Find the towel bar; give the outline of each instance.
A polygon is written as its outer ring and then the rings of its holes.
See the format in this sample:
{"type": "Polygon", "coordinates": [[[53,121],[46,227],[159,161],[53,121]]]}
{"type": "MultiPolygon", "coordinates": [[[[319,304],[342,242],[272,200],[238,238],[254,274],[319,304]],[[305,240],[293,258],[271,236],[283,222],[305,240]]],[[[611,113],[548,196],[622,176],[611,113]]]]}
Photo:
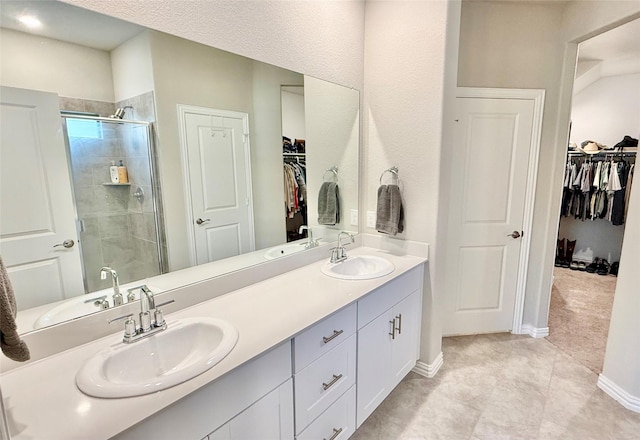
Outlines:
{"type": "Polygon", "coordinates": [[[336,183],[338,180],[338,168],[335,166],[333,166],[325,171],[323,174],[322,179],[323,183],[325,181],[325,177],[327,173],[333,173],[335,176],[336,183]]]}
{"type": "Polygon", "coordinates": [[[387,173],[391,173],[396,176],[394,177],[397,179],[399,179],[398,168],[397,166],[394,166],[382,172],[381,177],[380,175],[379,183],[382,184],[382,180],[385,174],[387,173]]]}

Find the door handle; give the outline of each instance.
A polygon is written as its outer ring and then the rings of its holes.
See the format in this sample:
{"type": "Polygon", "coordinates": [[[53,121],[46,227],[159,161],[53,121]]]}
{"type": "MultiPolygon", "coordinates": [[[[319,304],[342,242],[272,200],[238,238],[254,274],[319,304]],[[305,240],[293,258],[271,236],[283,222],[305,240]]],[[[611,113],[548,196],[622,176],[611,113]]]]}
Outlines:
{"type": "Polygon", "coordinates": [[[54,248],[57,247],[71,248],[74,246],[75,242],[75,241],[71,239],[67,239],[60,243],[53,246],[54,248]]]}
{"type": "Polygon", "coordinates": [[[204,224],[205,223],[210,221],[210,219],[206,219],[198,218],[196,221],[197,224],[200,225],[204,224]]]}
{"type": "Polygon", "coordinates": [[[519,238],[524,234],[522,233],[521,235],[521,233],[517,231],[513,231],[512,233],[507,235],[507,236],[512,238],[515,239],[519,238]]]}

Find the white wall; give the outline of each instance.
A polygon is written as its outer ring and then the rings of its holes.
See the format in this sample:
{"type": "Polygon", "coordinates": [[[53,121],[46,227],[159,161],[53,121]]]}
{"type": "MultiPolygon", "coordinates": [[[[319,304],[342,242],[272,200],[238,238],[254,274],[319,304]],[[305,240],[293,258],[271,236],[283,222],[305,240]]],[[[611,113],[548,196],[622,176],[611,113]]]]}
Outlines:
{"type": "Polygon", "coordinates": [[[629,75],[609,76],[600,79],[583,90],[573,97],[571,118],[572,122],[570,141],[579,144],[585,140],[592,140],[612,147],[628,135],[638,139],[640,132],[640,73],[629,75]]]}
{"type": "Polygon", "coordinates": [[[256,248],[260,249],[286,242],[286,222],[285,218],[282,147],[281,84],[302,85],[305,79],[302,75],[260,62],[253,61],[253,106],[254,110],[252,126],[251,152],[252,156],[253,192],[256,241],[256,248]]]}
{"type": "Polygon", "coordinates": [[[306,139],[305,126],[304,93],[303,95],[304,86],[300,87],[300,92],[295,92],[282,90],[281,94],[282,110],[282,135],[290,138],[292,143],[293,143],[295,139],[306,139]]]}
{"type": "MultiPolygon", "coordinates": [[[[398,166],[405,211],[405,231],[397,238],[430,243],[430,270],[426,271],[420,360],[430,364],[440,352],[441,329],[438,323],[439,310],[436,305],[431,276],[436,260],[438,205],[441,151],[446,37],[448,24],[454,26],[458,19],[455,13],[449,15],[446,1],[369,1],[366,8],[365,49],[365,93],[363,109],[363,130],[365,149],[361,159],[362,207],[366,210],[375,212],[377,203],[377,190],[381,173],[391,166],[398,166]]],[[[363,225],[360,230],[372,233],[376,231],[363,225]]]]}
{"type": "Polygon", "coordinates": [[[350,210],[358,210],[358,185],[359,115],[359,91],[343,87],[305,75],[305,111],[306,119],[307,199],[308,225],[314,226],[313,230],[326,230],[315,234],[315,238],[322,237],[328,240],[335,239],[336,235],[328,233],[326,229],[357,231],[357,227],[350,225],[350,210]],[[336,178],[326,171],[334,166],[338,168],[338,183],[340,198],[340,222],[334,226],[318,226],[318,193],[323,180],[332,181],[336,178]]]}
{"type": "Polygon", "coordinates": [[[640,333],[640,296],[639,292],[640,280],[640,185],[635,185],[632,189],[628,215],[629,220],[627,224],[625,240],[623,244],[620,268],[616,288],[602,375],[611,381],[623,391],[627,393],[629,400],[635,399],[635,411],[640,413],[640,348],[637,337],[640,333]]]}
{"type": "Polygon", "coordinates": [[[148,92],[154,90],[154,83],[149,36],[149,32],[142,32],[111,51],[111,62],[113,77],[115,102],[119,102],[148,92]]]}
{"type": "Polygon", "coordinates": [[[0,29],[0,49],[4,60],[11,60],[0,64],[0,80],[2,85],[56,93],[60,96],[97,101],[114,102],[113,84],[109,52],[6,29],[0,29]]]}
{"type": "Polygon", "coordinates": [[[364,11],[365,3],[361,0],[327,1],[267,1],[257,0],[235,1],[212,0],[158,1],[151,2],[128,0],[109,2],[102,0],[63,0],[72,4],[215,47],[285,68],[362,90],[363,82],[364,11]]]}

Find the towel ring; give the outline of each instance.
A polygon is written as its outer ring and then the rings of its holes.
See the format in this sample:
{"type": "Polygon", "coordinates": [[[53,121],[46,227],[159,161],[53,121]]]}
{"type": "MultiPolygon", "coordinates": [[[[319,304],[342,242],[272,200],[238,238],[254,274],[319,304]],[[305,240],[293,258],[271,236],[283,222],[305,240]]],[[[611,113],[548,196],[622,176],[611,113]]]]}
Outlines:
{"type": "Polygon", "coordinates": [[[382,172],[381,177],[380,175],[379,183],[382,184],[382,180],[384,176],[386,173],[390,173],[395,176],[396,179],[399,179],[398,169],[397,166],[394,166],[382,172]]]}
{"type": "Polygon", "coordinates": [[[325,177],[327,174],[328,173],[332,173],[334,174],[336,183],[338,180],[338,168],[335,166],[333,166],[325,171],[323,174],[322,179],[323,183],[325,181],[325,177]]]}

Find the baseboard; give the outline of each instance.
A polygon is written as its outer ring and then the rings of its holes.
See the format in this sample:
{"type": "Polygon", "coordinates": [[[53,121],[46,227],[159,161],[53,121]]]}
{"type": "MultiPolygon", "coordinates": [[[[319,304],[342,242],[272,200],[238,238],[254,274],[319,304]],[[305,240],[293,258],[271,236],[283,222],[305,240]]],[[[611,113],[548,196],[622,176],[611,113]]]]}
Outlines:
{"type": "Polygon", "coordinates": [[[549,328],[547,327],[541,328],[537,328],[532,326],[528,324],[523,324],[521,329],[521,333],[519,334],[527,334],[532,337],[535,338],[541,338],[545,337],[549,335],[549,328]]]}
{"type": "Polygon", "coordinates": [[[428,378],[433,378],[437,373],[443,364],[443,354],[441,351],[431,365],[421,361],[417,361],[416,366],[411,370],[414,372],[428,378]]]}
{"type": "Polygon", "coordinates": [[[605,376],[601,373],[598,378],[597,384],[599,388],[626,408],[637,413],[640,413],[640,397],[633,396],[605,376]]]}

